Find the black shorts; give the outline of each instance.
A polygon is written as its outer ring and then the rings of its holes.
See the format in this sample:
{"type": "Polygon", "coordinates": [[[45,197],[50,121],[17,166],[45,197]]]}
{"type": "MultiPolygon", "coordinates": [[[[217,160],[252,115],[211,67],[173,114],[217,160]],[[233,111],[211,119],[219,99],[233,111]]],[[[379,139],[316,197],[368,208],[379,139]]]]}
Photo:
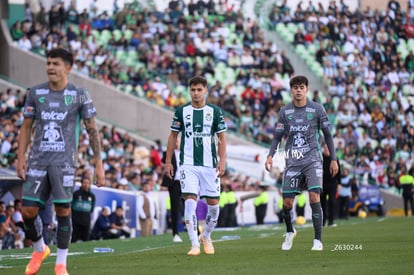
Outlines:
{"type": "Polygon", "coordinates": [[[61,166],[39,166],[33,165],[28,168],[28,172],[23,187],[23,196],[22,194],[23,205],[28,206],[32,206],[36,205],[41,206],[45,205],[51,195],[53,199],[52,202],[56,204],[68,204],[72,201],[76,169],[75,167],[61,166]]]}

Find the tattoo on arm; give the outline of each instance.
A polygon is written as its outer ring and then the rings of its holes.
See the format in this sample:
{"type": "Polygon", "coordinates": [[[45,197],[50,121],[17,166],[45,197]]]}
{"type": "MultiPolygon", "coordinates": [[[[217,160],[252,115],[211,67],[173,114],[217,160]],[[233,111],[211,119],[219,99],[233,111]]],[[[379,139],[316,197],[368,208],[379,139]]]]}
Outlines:
{"type": "Polygon", "coordinates": [[[88,132],[90,145],[94,153],[95,158],[100,158],[101,147],[100,142],[99,134],[94,117],[89,119],[85,119],[84,122],[87,132],[88,132]]]}

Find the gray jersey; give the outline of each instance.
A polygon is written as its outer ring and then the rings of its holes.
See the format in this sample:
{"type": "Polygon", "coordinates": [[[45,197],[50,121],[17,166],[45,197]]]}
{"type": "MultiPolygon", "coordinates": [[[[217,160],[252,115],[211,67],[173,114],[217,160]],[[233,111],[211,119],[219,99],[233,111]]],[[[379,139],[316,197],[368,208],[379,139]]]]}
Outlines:
{"type": "Polygon", "coordinates": [[[23,112],[24,118],[34,118],[34,135],[29,158],[29,164],[34,165],[63,165],[76,166],[78,141],[80,130],[80,123],[81,119],[87,119],[96,116],[96,110],[90,97],[87,91],[83,90],[70,83],[63,91],[50,91],[48,83],[44,83],[30,89],[28,94],[23,112]]]}
{"type": "MultiPolygon", "coordinates": [[[[287,137],[284,154],[286,161],[286,166],[301,166],[315,162],[321,162],[322,158],[319,139],[321,129],[325,133],[330,132],[330,124],[326,112],[322,106],[322,105],[312,101],[308,101],[305,107],[295,107],[293,103],[289,103],[280,110],[275,131],[275,140],[280,141],[282,137],[287,137]]],[[[276,153],[282,153],[277,151],[276,153]]]]}

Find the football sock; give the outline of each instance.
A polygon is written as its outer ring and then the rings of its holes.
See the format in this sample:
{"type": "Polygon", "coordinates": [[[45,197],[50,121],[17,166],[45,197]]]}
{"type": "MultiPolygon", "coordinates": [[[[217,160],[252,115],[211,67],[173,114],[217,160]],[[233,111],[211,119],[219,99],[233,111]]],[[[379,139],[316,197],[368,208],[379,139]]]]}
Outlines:
{"type": "Polygon", "coordinates": [[[199,243],[197,231],[196,204],[197,206],[197,204],[195,200],[191,199],[187,199],[186,201],[185,199],[185,209],[184,214],[186,227],[189,238],[192,244],[192,246],[197,246],[201,245],[199,243]]]}
{"type": "Polygon", "coordinates": [[[39,252],[44,251],[44,246],[45,246],[43,238],[42,239],[43,226],[41,218],[37,215],[36,217],[32,219],[26,218],[24,219],[25,233],[27,237],[27,238],[31,240],[33,244],[34,250],[35,251],[39,252]]]}
{"type": "Polygon", "coordinates": [[[286,232],[294,232],[292,224],[291,213],[291,208],[288,209],[284,208],[283,207],[284,222],[285,220],[286,228],[286,232]]]}
{"type": "Polygon", "coordinates": [[[206,224],[204,228],[204,232],[203,233],[204,237],[209,238],[211,237],[211,233],[214,229],[216,227],[219,214],[219,204],[215,205],[208,205],[208,209],[206,217],[206,224]]]}
{"type": "Polygon", "coordinates": [[[57,224],[58,222],[57,229],[57,248],[62,249],[68,249],[69,244],[70,242],[72,230],[72,222],[70,214],[69,216],[61,217],[57,216],[57,224]]]}
{"type": "Polygon", "coordinates": [[[56,265],[61,264],[67,265],[66,264],[66,262],[68,253],[68,249],[63,249],[57,248],[57,252],[56,265]]]}
{"type": "Polygon", "coordinates": [[[318,203],[314,203],[310,204],[312,211],[312,219],[315,235],[315,239],[320,240],[321,240],[322,226],[323,215],[320,202],[316,202],[318,203]]]}

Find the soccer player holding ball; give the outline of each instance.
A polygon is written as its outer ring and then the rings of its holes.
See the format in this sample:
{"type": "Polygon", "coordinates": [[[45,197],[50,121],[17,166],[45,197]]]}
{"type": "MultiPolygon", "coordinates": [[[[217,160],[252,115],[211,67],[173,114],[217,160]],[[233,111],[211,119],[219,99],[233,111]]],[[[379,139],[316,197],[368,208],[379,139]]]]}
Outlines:
{"type": "Polygon", "coordinates": [[[282,245],[282,250],[291,250],[296,231],[293,226],[290,212],[293,206],[295,196],[303,190],[308,190],[312,212],[312,221],[315,234],[311,250],[318,251],[323,250],[322,237],[322,221],[323,221],[320,197],[323,176],[322,157],[319,141],[320,130],[322,130],[327,145],[329,149],[331,160],[330,167],[330,171],[333,176],[338,172],[338,165],[336,159],[336,154],[330,130],[331,125],[329,121],[325,110],[323,106],[307,99],[308,91],[308,79],[304,76],[296,76],[290,79],[290,88],[292,96],[292,102],[283,107],[279,112],[273,139],[269,153],[265,163],[265,169],[271,172],[273,163],[273,157],[277,152],[282,138],[286,137],[286,145],[284,151],[286,166],[284,173],[284,179],[282,187],[284,221],[285,221],[287,231],[285,235],[285,239],[282,245]]]}

